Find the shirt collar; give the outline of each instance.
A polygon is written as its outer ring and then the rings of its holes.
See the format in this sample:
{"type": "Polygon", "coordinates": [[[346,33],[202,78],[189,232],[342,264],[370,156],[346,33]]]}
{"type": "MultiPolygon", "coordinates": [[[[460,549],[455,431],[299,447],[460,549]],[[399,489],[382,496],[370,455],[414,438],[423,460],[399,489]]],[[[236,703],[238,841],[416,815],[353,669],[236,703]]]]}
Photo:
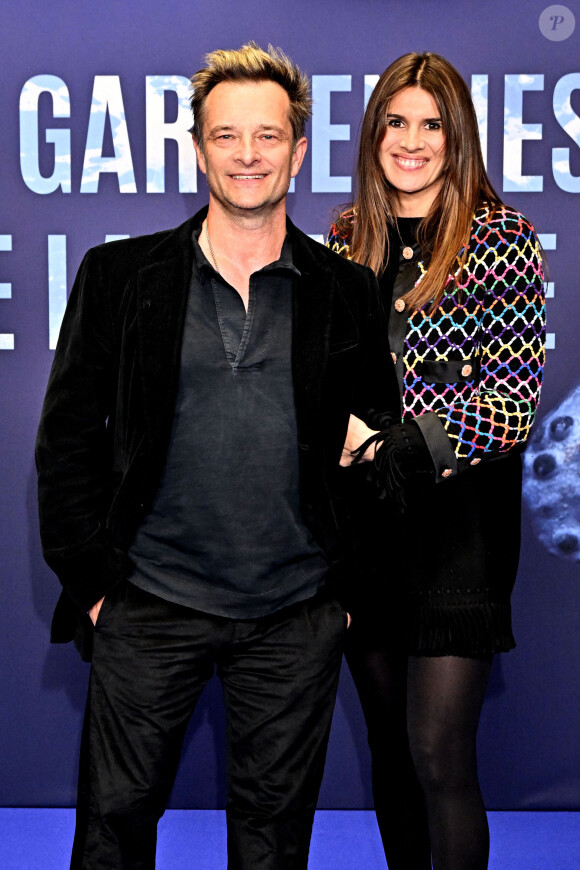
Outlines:
{"type": "MultiPolygon", "coordinates": [[[[293,259],[292,244],[288,234],[286,233],[279,258],[275,261],[263,267],[256,274],[268,272],[281,271],[289,271],[298,276],[302,274],[294,264],[293,259]]],[[[198,270],[207,269],[219,274],[212,263],[208,260],[203,252],[199,243],[199,238],[202,227],[195,227],[192,233],[192,242],[195,262],[197,266],[198,270]]]]}

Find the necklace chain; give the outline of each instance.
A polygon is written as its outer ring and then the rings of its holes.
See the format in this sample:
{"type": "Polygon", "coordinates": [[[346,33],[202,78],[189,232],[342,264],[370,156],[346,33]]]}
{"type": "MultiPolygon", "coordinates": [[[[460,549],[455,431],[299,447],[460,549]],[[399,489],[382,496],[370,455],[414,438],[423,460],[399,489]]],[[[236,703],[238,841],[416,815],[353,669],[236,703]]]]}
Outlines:
{"type": "Polygon", "coordinates": [[[213,249],[210,238],[208,228],[208,223],[206,218],[205,225],[205,232],[210,252],[216,272],[221,275],[218,265],[213,249]]]}

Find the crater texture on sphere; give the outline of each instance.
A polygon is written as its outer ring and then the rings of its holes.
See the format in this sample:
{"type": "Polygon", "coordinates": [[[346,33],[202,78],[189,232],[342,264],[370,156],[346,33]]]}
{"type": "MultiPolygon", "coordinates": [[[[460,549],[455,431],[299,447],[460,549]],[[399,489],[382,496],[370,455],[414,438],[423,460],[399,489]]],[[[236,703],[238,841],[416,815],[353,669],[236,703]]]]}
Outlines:
{"type": "Polygon", "coordinates": [[[580,383],[561,404],[536,425],[524,456],[524,471],[523,494],[532,516],[535,533],[544,546],[553,554],[562,558],[580,561],[580,383]]]}

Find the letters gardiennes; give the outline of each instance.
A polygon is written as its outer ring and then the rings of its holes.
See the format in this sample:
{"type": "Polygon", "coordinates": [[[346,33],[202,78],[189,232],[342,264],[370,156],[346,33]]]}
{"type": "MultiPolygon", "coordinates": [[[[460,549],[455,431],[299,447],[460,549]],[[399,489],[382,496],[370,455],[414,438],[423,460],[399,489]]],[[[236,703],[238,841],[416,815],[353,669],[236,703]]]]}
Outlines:
{"type": "MultiPolygon", "coordinates": [[[[101,173],[117,174],[120,193],[161,193],[165,191],[165,146],[169,139],[178,144],[178,188],[181,193],[197,193],[197,170],[191,154],[189,98],[189,79],[180,75],[146,76],[143,84],[145,95],[145,134],[135,126],[143,122],[136,114],[127,117],[121,79],[119,75],[98,75],[94,77],[90,107],[82,105],[75,97],[76,114],[84,119],[90,109],[79,193],[97,193],[101,173]],[[136,172],[131,141],[141,142],[145,140],[145,171],[136,172]],[[143,191],[138,191],[137,178],[147,179],[143,191]]],[[[543,175],[526,176],[523,172],[523,143],[530,140],[525,149],[549,148],[550,155],[542,164],[551,166],[555,183],[566,192],[580,193],[580,177],[572,174],[569,147],[564,147],[560,136],[551,143],[544,141],[544,126],[533,117],[547,117],[553,111],[561,129],[580,147],[579,117],[572,108],[570,98],[573,91],[580,88],[580,71],[563,75],[555,84],[549,111],[524,113],[525,91],[544,91],[544,75],[534,73],[507,74],[504,78],[504,106],[490,104],[488,96],[489,75],[483,74],[472,75],[471,88],[477,113],[484,154],[487,149],[487,130],[503,123],[503,191],[542,191],[543,175]]],[[[69,88],[63,79],[55,75],[40,74],[25,81],[20,98],[20,166],[23,180],[33,192],[44,195],[59,191],[71,194],[73,176],[71,132],[77,133],[77,119],[72,114],[69,88]],[[70,119],[73,124],[52,126],[46,111],[40,111],[41,100],[51,100],[52,120],[70,119]]],[[[350,165],[337,143],[350,141],[357,124],[330,122],[331,114],[344,121],[349,121],[340,93],[353,91],[360,96],[362,111],[378,79],[377,75],[356,76],[340,75],[312,75],[312,90],[315,98],[308,158],[311,162],[311,189],[313,193],[351,193],[353,181],[349,175],[331,174],[341,165],[350,165]]],[[[131,82],[131,94],[139,85],[131,82]]]]}

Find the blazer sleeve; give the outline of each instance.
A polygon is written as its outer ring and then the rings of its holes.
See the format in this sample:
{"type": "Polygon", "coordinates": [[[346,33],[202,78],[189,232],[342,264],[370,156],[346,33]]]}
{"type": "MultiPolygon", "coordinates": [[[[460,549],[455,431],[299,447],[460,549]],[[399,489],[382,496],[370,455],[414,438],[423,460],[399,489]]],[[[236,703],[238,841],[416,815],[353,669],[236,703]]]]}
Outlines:
{"type": "Polygon", "coordinates": [[[363,326],[361,364],[359,378],[359,387],[356,394],[356,403],[351,412],[367,423],[371,428],[375,428],[375,419],[387,413],[397,416],[400,412],[399,390],[394,365],[391,357],[388,336],[387,320],[381,303],[378,282],[374,273],[369,269],[365,269],[367,285],[368,313],[360,319],[363,326]]]}
{"type": "Polygon", "coordinates": [[[111,546],[105,527],[105,519],[112,493],[110,449],[107,427],[114,394],[114,344],[112,322],[106,279],[101,272],[99,248],[87,253],[79,269],[64,316],[43,406],[36,444],[36,458],[41,539],[45,558],[76,605],[85,612],[108,591],[120,578],[125,557],[111,546]]]}
{"type": "Polygon", "coordinates": [[[521,214],[507,212],[488,223],[481,224],[473,236],[463,280],[458,287],[466,295],[481,290],[482,304],[479,328],[479,378],[471,394],[426,414],[414,418],[426,440],[437,469],[447,468],[447,477],[457,471],[457,460],[469,460],[472,464],[524,444],[528,436],[539,401],[545,355],[545,303],[544,280],[540,248],[533,228],[521,214]]]}
{"type": "MultiPolygon", "coordinates": [[[[362,326],[362,353],[356,402],[350,411],[363,420],[372,428],[376,428],[376,420],[387,413],[398,415],[400,411],[400,402],[398,385],[389,345],[387,320],[381,300],[377,277],[371,269],[359,266],[360,273],[365,276],[364,292],[358,293],[360,301],[364,300],[367,307],[364,311],[359,311],[359,322],[362,326]]],[[[349,238],[348,225],[346,235],[333,223],[326,241],[326,247],[346,259],[350,260],[349,238]]]]}

